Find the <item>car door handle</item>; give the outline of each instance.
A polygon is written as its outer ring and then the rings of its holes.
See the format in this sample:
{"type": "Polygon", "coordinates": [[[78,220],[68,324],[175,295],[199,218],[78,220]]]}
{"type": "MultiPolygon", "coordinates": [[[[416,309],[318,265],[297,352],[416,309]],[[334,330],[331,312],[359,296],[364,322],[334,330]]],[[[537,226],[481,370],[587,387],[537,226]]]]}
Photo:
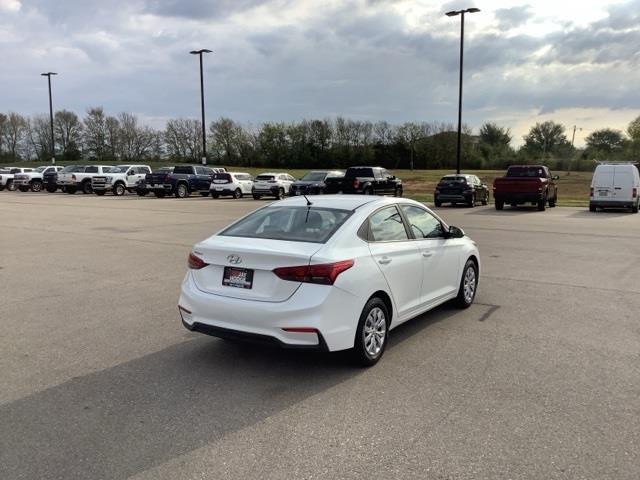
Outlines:
{"type": "Polygon", "coordinates": [[[620,190],[623,188],[621,187],[615,187],[615,190],[620,190]]]}
{"type": "Polygon", "coordinates": [[[379,258],[378,263],[385,265],[391,263],[392,259],[388,257],[384,257],[380,259],[379,258]]]}
{"type": "Polygon", "coordinates": [[[422,256],[425,258],[429,258],[429,257],[433,256],[433,252],[422,252],[422,256]]]}

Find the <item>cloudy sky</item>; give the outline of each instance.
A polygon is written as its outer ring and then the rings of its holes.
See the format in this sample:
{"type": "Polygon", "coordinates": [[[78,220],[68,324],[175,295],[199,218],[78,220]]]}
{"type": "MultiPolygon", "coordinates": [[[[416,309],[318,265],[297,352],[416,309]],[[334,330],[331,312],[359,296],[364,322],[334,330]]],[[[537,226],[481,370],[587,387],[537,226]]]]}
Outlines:
{"type": "Polygon", "coordinates": [[[191,49],[208,48],[215,52],[205,57],[205,91],[208,120],[222,116],[253,123],[342,116],[399,123],[408,120],[456,122],[459,20],[443,16],[446,10],[475,6],[483,11],[467,17],[465,44],[465,122],[477,129],[485,120],[511,127],[517,145],[533,122],[553,119],[564,124],[569,132],[577,125],[576,146],[595,128],[610,127],[624,130],[629,121],[640,114],[640,0],[581,1],[567,0],[495,1],[363,0],[0,0],[0,49],[3,65],[0,71],[0,110],[32,114],[48,111],[46,81],[39,73],[50,70],[60,73],[54,80],[54,108],[84,112],[87,106],[103,106],[110,114],[126,110],[138,114],[144,122],[160,128],[167,117],[199,116],[199,85],[197,58],[188,54],[191,49]]]}

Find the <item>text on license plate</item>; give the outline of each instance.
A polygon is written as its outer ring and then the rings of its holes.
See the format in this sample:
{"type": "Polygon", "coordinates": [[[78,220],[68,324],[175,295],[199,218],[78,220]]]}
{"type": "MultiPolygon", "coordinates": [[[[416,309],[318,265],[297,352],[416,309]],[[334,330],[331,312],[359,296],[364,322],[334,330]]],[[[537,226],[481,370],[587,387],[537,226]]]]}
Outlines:
{"type": "Polygon", "coordinates": [[[231,267],[225,267],[223,275],[222,284],[226,286],[248,289],[252,288],[253,277],[254,271],[250,269],[231,267]]]}

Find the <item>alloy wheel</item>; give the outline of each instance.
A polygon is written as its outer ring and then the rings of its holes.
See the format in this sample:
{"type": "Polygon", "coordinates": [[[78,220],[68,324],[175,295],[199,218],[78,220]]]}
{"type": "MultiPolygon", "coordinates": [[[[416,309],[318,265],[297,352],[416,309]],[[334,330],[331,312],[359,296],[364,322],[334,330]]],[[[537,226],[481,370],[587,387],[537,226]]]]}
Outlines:
{"type": "Polygon", "coordinates": [[[463,285],[464,298],[466,302],[470,304],[474,298],[476,287],[476,276],[475,269],[470,265],[466,270],[464,278],[463,285]]]}
{"type": "Polygon", "coordinates": [[[363,333],[364,335],[364,346],[367,353],[373,357],[377,356],[383,348],[386,337],[386,331],[387,327],[385,315],[381,308],[374,306],[368,314],[365,321],[363,333]]]}

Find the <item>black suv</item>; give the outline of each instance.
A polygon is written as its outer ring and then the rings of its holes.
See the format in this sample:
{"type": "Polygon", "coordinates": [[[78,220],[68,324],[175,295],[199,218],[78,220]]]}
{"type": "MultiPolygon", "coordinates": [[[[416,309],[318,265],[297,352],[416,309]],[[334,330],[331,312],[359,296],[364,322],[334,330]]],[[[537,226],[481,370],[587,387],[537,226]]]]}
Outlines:
{"type": "Polygon", "coordinates": [[[483,205],[487,205],[489,198],[489,189],[477,176],[464,174],[453,174],[443,176],[435,188],[434,197],[434,203],[436,207],[440,207],[444,203],[451,203],[452,205],[463,204],[473,207],[479,202],[483,205]]]}

